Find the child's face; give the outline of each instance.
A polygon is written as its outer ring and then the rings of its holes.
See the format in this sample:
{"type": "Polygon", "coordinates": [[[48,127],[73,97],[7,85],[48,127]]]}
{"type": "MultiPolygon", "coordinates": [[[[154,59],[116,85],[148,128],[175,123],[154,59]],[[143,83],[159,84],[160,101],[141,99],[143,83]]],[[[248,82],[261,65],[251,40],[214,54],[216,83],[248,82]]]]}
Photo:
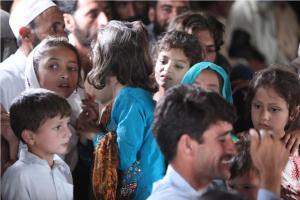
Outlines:
{"type": "Polygon", "coordinates": [[[66,98],[70,96],[77,87],[78,79],[78,69],[79,71],[78,61],[75,53],[68,48],[59,46],[57,47],[53,47],[48,49],[44,57],[40,60],[38,68],[38,73],[39,83],[42,88],[45,88],[55,92],[65,97],[66,98]]]}
{"type": "Polygon", "coordinates": [[[203,70],[196,79],[194,83],[194,84],[207,91],[212,91],[217,93],[220,94],[220,83],[218,77],[218,76],[214,71],[206,69],[207,70],[203,70]]]}
{"type": "Polygon", "coordinates": [[[260,180],[258,174],[252,171],[242,176],[235,177],[234,179],[230,179],[228,182],[228,184],[230,188],[235,190],[244,195],[250,200],[256,200],[257,198],[257,193],[260,186],[260,180]]]}
{"type": "Polygon", "coordinates": [[[254,128],[258,130],[260,129],[271,130],[280,137],[283,137],[285,133],[284,130],[289,118],[289,114],[288,105],[286,101],[281,97],[277,93],[273,88],[265,88],[261,87],[258,88],[254,97],[251,103],[251,115],[252,121],[254,128]]]}
{"type": "Polygon", "coordinates": [[[60,115],[56,116],[57,117],[47,119],[35,132],[31,134],[32,136],[33,142],[29,143],[29,147],[32,152],[33,153],[37,155],[41,158],[49,161],[53,160],[53,155],[56,154],[65,154],[67,150],[69,141],[71,136],[71,132],[69,128],[70,117],[63,117],[62,119],[60,115]]]}
{"type": "Polygon", "coordinates": [[[166,89],[167,89],[177,84],[179,84],[182,79],[184,75],[190,67],[190,60],[185,56],[184,52],[180,49],[176,48],[177,49],[171,49],[167,51],[164,51],[164,50],[160,52],[156,63],[155,70],[155,76],[156,80],[160,86],[166,89]]]}

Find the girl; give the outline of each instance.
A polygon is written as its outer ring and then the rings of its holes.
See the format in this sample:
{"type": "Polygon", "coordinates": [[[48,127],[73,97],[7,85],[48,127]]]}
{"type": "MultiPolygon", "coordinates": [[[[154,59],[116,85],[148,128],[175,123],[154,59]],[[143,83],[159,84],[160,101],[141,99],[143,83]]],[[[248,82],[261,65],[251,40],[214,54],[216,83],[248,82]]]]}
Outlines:
{"type": "Polygon", "coordinates": [[[272,131],[275,137],[280,137],[288,149],[296,148],[296,151],[291,153],[287,164],[282,174],[282,184],[281,197],[284,199],[300,199],[300,166],[299,147],[299,143],[296,138],[291,135],[291,128],[296,119],[299,114],[300,102],[300,82],[298,77],[294,74],[283,69],[284,65],[279,68],[268,68],[257,73],[250,83],[250,87],[247,99],[247,103],[251,112],[251,120],[254,128],[258,130],[262,129],[272,131]]]}
{"type": "MultiPolygon", "coordinates": [[[[104,129],[115,132],[119,159],[118,167],[122,174],[123,179],[118,187],[121,188],[121,196],[125,196],[129,195],[135,199],[146,199],[151,192],[153,182],[163,177],[165,167],[163,157],[155,140],[151,130],[151,126],[153,119],[153,113],[155,104],[152,98],[152,93],[156,91],[156,86],[155,81],[151,79],[153,71],[152,62],[148,50],[148,46],[147,33],[141,22],[128,22],[110,21],[107,26],[99,31],[96,43],[93,49],[93,68],[88,75],[88,82],[98,89],[111,88],[113,99],[111,110],[107,116],[110,115],[109,120],[105,120],[104,129]],[[134,170],[128,177],[127,172],[134,170]]],[[[94,169],[98,167],[97,159],[98,151],[97,147],[94,169]]],[[[103,183],[96,182],[101,187],[105,187],[103,183]]],[[[94,191],[96,195],[102,193],[98,191],[94,191]]]]}
{"type": "Polygon", "coordinates": [[[179,83],[183,76],[190,67],[203,59],[203,52],[202,48],[198,42],[196,37],[190,34],[184,32],[176,31],[172,31],[165,34],[162,39],[158,41],[158,45],[156,47],[156,54],[154,60],[156,60],[155,71],[155,76],[156,80],[159,85],[159,91],[153,96],[156,101],[165,94],[164,93],[167,89],[179,83]]]}
{"type": "Polygon", "coordinates": [[[229,78],[227,74],[223,68],[213,63],[207,62],[201,62],[196,64],[187,71],[183,77],[181,83],[184,84],[193,84],[197,85],[203,89],[216,92],[224,97],[227,101],[231,103],[233,102],[232,97],[231,87],[229,78]]]}
{"type": "MultiPolygon", "coordinates": [[[[31,53],[28,58],[25,74],[26,88],[44,88],[55,92],[66,98],[72,109],[71,120],[71,124],[74,125],[81,109],[80,105],[81,101],[79,94],[76,92],[80,82],[79,74],[80,70],[80,60],[79,55],[75,47],[70,44],[65,38],[55,38],[49,37],[41,42],[31,53]]],[[[68,153],[65,159],[72,171],[74,169],[78,159],[77,150],[77,145],[78,139],[75,133],[75,129],[71,128],[73,134],[69,146],[68,153]]]]}

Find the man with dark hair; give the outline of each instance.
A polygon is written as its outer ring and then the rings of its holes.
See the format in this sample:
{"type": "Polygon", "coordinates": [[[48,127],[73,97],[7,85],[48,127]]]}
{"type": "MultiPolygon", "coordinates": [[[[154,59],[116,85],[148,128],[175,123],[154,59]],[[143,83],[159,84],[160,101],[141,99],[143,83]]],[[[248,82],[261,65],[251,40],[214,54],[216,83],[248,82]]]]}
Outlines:
{"type": "MultiPolygon", "coordinates": [[[[155,111],[154,118],[153,131],[161,150],[169,164],[165,177],[153,185],[153,190],[149,200],[155,200],[172,198],[174,200],[195,199],[202,195],[208,188],[208,186],[212,180],[217,178],[226,179],[230,178],[230,164],[236,154],[236,149],[231,137],[232,125],[236,118],[236,116],[233,106],[226,102],[222,97],[215,93],[203,91],[195,86],[189,86],[179,85],[168,90],[166,94],[158,103],[155,111]]],[[[266,133],[261,133],[260,140],[255,130],[250,130],[251,138],[251,155],[257,168],[262,171],[262,188],[258,195],[258,199],[278,199],[275,194],[279,196],[280,190],[280,181],[281,171],[287,162],[288,152],[278,138],[277,140],[266,133]],[[275,150],[266,157],[266,153],[271,146],[275,150]],[[272,169],[268,169],[271,164],[278,166],[272,169]],[[269,180],[273,175],[274,179],[269,180]]]]}
{"type": "Polygon", "coordinates": [[[98,29],[106,25],[108,21],[107,13],[109,13],[109,6],[108,2],[100,0],[70,0],[66,1],[57,1],[58,6],[64,14],[63,15],[67,30],[70,34],[69,35],[70,42],[76,47],[79,52],[81,56],[82,67],[86,75],[92,67],[89,61],[89,54],[91,50],[91,43],[96,37],[98,29]]]}
{"type": "Polygon", "coordinates": [[[147,29],[149,36],[149,41],[152,46],[155,44],[160,34],[167,31],[167,27],[171,20],[180,14],[190,9],[190,4],[189,0],[175,0],[177,1],[169,0],[156,0],[154,1],[150,1],[149,4],[149,8],[148,15],[151,22],[147,27],[147,29]]]}

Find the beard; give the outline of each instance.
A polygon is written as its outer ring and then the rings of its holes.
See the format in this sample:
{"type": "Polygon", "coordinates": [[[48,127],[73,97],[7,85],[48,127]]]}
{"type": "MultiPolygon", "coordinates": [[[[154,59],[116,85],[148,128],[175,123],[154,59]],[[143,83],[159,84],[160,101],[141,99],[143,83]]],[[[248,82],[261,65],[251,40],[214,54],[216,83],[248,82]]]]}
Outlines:
{"type": "Polygon", "coordinates": [[[77,25],[76,26],[76,27],[74,31],[74,35],[78,41],[82,46],[87,48],[91,48],[91,44],[96,37],[96,32],[94,33],[92,33],[88,31],[86,31],[79,29],[77,25]]]}

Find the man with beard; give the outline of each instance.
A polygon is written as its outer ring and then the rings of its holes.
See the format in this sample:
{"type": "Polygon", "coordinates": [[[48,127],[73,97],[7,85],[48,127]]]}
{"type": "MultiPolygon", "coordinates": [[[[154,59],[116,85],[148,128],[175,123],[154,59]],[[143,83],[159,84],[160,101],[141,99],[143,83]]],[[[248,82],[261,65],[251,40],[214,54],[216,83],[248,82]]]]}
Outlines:
{"type": "MultiPolygon", "coordinates": [[[[236,148],[231,133],[233,129],[232,125],[236,118],[235,108],[219,95],[213,92],[206,92],[195,86],[176,85],[168,90],[163,98],[158,101],[154,114],[153,131],[161,150],[169,164],[165,177],[153,184],[153,190],[151,195],[147,200],[161,200],[165,199],[180,200],[196,199],[208,190],[210,190],[209,185],[213,179],[219,178],[224,180],[230,178],[230,165],[236,153],[236,148]]],[[[264,131],[258,132],[251,128],[249,137],[251,141],[250,148],[251,156],[254,164],[261,174],[261,188],[258,193],[258,200],[279,200],[280,193],[281,171],[286,165],[289,153],[280,139],[264,131]],[[272,148],[271,152],[268,148],[272,148]]]]}
{"type": "Polygon", "coordinates": [[[84,79],[92,67],[92,66],[89,60],[89,56],[91,49],[91,43],[96,37],[98,29],[106,25],[108,21],[108,18],[107,14],[109,14],[110,10],[108,2],[99,0],[70,0],[66,1],[57,1],[56,3],[63,13],[64,19],[66,26],[67,31],[70,33],[69,36],[70,42],[76,47],[80,54],[81,60],[82,68],[84,72],[84,79]]]}
{"type": "Polygon", "coordinates": [[[190,9],[190,5],[189,0],[159,0],[151,1],[149,2],[150,6],[148,13],[149,18],[152,23],[151,23],[147,26],[147,30],[149,35],[149,41],[151,46],[153,46],[156,42],[160,34],[166,31],[169,24],[171,20],[180,14],[190,9]]]}
{"type": "Polygon", "coordinates": [[[66,36],[64,29],[65,26],[62,14],[56,6],[51,0],[23,0],[16,4],[11,13],[9,21],[10,26],[16,38],[19,47],[17,51],[0,64],[0,83],[1,103],[6,111],[8,111],[13,99],[23,91],[25,90],[25,81],[24,76],[26,64],[26,58],[34,47],[42,40],[48,36],[66,36]]]}

